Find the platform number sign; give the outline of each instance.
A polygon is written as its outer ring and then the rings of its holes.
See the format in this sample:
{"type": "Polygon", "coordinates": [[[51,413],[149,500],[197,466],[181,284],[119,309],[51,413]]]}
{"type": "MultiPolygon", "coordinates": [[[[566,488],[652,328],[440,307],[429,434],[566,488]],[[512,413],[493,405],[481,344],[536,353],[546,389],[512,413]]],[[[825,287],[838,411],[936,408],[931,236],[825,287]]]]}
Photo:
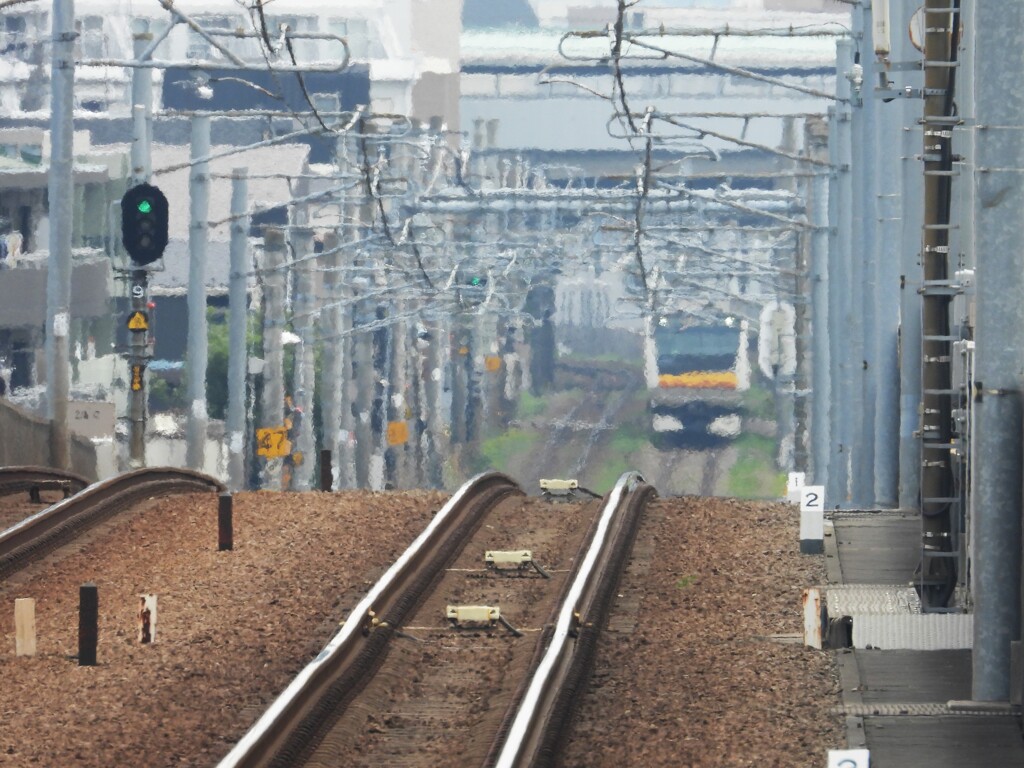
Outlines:
{"type": "Polygon", "coordinates": [[[865,749],[847,749],[845,750],[829,750],[828,757],[828,764],[827,768],[870,768],[869,763],[869,750],[865,749]]]}
{"type": "Polygon", "coordinates": [[[257,455],[267,458],[279,458],[288,455],[291,450],[291,444],[287,437],[287,430],[284,426],[275,428],[265,428],[257,429],[257,455]]]}
{"type": "Polygon", "coordinates": [[[803,486],[800,490],[800,552],[806,554],[817,554],[823,552],[824,526],[824,486],[803,486]]]}

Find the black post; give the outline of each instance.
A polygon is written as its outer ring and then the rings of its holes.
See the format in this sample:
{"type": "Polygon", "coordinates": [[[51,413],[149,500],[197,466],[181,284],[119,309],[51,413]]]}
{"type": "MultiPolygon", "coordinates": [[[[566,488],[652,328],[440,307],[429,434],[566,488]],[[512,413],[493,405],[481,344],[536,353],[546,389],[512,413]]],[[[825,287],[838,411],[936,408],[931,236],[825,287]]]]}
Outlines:
{"type": "Polygon", "coordinates": [[[321,449],[320,454],[320,488],[322,491],[331,492],[333,488],[332,453],[329,449],[321,449]]]}
{"type": "Polygon", "coordinates": [[[80,586],[79,631],[79,643],[78,660],[79,666],[95,666],[97,659],[98,629],[98,590],[96,584],[87,583],[80,586]]]}
{"type": "Polygon", "coordinates": [[[233,502],[232,494],[228,493],[220,493],[218,499],[218,547],[219,551],[229,551],[233,549],[233,524],[232,520],[233,502]]]}

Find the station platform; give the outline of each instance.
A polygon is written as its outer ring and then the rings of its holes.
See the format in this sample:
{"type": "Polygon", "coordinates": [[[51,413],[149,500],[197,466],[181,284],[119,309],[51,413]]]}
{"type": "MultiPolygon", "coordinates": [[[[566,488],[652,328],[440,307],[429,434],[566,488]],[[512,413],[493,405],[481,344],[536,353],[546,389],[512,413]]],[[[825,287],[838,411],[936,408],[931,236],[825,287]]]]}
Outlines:
{"type": "MultiPolygon", "coordinates": [[[[853,620],[854,648],[836,650],[842,690],[842,713],[846,719],[848,748],[869,750],[870,768],[1002,768],[1024,765],[1024,737],[1020,709],[1006,704],[984,705],[971,702],[971,635],[959,627],[959,646],[956,632],[944,634],[945,628],[972,616],[953,616],[934,637],[904,641],[898,629],[890,647],[887,641],[857,642],[857,616],[853,620]]],[[[928,620],[941,616],[895,616],[902,611],[914,613],[906,597],[919,558],[920,520],[916,514],[891,511],[847,513],[836,511],[825,529],[825,554],[828,583],[843,597],[848,592],[868,596],[896,594],[899,599],[888,601],[902,604],[889,611],[899,628],[901,619],[928,620]]]]}

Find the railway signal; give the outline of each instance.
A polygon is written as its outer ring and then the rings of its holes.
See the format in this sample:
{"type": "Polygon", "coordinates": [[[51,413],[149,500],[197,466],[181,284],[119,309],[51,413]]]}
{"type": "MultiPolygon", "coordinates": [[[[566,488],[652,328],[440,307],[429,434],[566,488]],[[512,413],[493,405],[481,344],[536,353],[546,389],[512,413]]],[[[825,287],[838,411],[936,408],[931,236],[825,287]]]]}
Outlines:
{"type": "Polygon", "coordinates": [[[121,201],[123,244],[133,263],[139,266],[145,266],[161,258],[168,242],[168,201],[160,189],[147,183],[143,183],[127,190],[121,201]]]}

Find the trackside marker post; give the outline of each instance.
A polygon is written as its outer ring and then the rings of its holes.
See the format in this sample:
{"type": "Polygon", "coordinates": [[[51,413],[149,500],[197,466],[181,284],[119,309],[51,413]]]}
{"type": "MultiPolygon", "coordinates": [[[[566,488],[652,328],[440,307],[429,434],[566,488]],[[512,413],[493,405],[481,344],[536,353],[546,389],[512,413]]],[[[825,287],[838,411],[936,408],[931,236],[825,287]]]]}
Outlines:
{"type": "Polygon", "coordinates": [[[870,768],[869,763],[869,750],[865,749],[848,749],[846,750],[829,750],[827,768],[870,768]]]}
{"type": "Polygon", "coordinates": [[[157,596],[154,594],[139,594],[140,604],[138,616],[138,641],[142,644],[150,644],[155,642],[156,636],[157,604],[157,596]]]}
{"type": "Polygon", "coordinates": [[[16,656],[34,656],[36,652],[35,607],[35,600],[31,598],[17,598],[15,602],[15,626],[16,656]]]}
{"type": "Polygon", "coordinates": [[[80,585],[79,630],[78,666],[95,666],[97,662],[98,624],[98,589],[96,585],[91,583],[80,585]]]}
{"type": "Polygon", "coordinates": [[[801,490],[805,484],[805,473],[801,472],[790,472],[787,477],[786,494],[787,501],[794,503],[799,503],[801,490]]]}
{"type": "Polygon", "coordinates": [[[804,554],[821,554],[824,550],[823,542],[824,534],[824,486],[802,486],[800,493],[800,552],[804,554]]]}
{"type": "Polygon", "coordinates": [[[233,549],[233,496],[229,493],[221,493],[218,498],[218,551],[229,551],[233,549]]]}

